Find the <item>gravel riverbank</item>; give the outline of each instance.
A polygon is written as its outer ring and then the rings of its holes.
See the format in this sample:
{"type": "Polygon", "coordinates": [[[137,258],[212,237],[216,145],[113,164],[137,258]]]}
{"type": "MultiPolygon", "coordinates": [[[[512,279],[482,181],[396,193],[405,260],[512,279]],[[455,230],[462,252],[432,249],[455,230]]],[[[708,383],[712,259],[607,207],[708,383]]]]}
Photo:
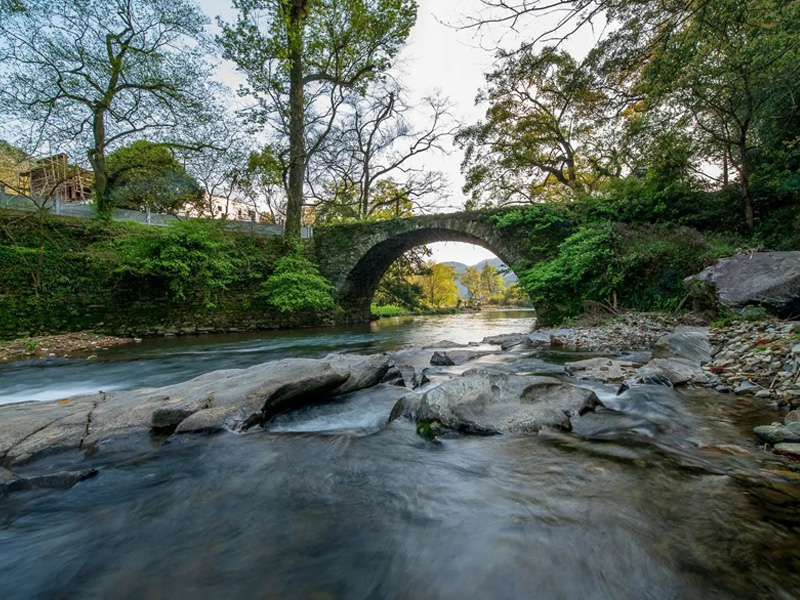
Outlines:
{"type": "Polygon", "coordinates": [[[0,362],[16,360],[26,360],[42,358],[57,358],[90,355],[96,351],[134,342],[134,338],[125,338],[106,336],[89,332],[78,332],[66,334],[18,339],[8,342],[0,342],[0,362]]]}

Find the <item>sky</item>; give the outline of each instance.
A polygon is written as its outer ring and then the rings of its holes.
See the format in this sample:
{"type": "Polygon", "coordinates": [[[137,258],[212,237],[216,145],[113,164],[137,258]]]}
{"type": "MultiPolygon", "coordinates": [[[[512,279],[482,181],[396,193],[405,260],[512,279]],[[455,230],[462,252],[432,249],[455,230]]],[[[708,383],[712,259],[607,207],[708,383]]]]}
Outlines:
{"type": "MultiPolygon", "coordinates": [[[[452,26],[465,22],[466,15],[478,13],[480,0],[418,0],[419,8],[418,19],[406,46],[397,59],[393,74],[408,90],[413,98],[420,98],[438,90],[450,98],[456,118],[465,124],[473,123],[482,117],[483,109],[475,106],[475,99],[485,80],[484,74],[491,69],[494,59],[493,48],[501,35],[504,44],[517,45],[518,38],[506,28],[489,30],[480,35],[472,30],[461,30],[452,26]]],[[[439,208],[443,213],[463,208],[465,197],[461,191],[464,182],[460,171],[461,153],[454,146],[446,156],[425,156],[425,164],[430,169],[442,171],[449,179],[451,192],[439,208]]],[[[473,264],[494,256],[491,252],[477,246],[453,243],[440,243],[429,246],[434,251],[433,258],[439,262],[454,261],[473,264]]],[[[198,0],[201,7],[212,18],[220,15],[228,21],[236,17],[229,0],[198,0]]],[[[223,64],[218,78],[234,90],[241,80],[231,64],[223,64]]]]}

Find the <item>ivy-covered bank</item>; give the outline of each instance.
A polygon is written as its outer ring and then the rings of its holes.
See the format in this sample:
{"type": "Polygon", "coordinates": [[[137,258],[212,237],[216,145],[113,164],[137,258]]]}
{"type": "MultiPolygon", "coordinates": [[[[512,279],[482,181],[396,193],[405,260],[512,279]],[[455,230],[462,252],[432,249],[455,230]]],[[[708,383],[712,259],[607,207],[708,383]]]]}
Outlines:
{"type": "Polygon", "coordinates": [[[188,220],[163,228],[127,223],[100,223],[61,217],[8,211],[0,214],[0,339],[85,330],[120,335],[150,335],[330,325],[340,318],[326,281],[318,273],[309,250],[301,245],[287,247],[281,238],[264,238],[227,231],[215,222],[188,220]]]}

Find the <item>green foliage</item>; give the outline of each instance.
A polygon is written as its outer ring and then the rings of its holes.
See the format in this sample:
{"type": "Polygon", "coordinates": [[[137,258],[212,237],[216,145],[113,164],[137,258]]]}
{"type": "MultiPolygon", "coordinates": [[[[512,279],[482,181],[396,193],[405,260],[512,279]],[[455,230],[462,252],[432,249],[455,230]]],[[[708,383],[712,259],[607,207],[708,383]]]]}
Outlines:
{"type": "Polygon", "coordinates": [[[379,305],[397,305],[410,312],[418,310],[422,307],[423,299],[423,290],[421,286],[416,280],[416,276],[428,274],[430,270],[424,259],[430,255],[430,251],[424,247],[409,251],[389,267],[384,274],[374,295],[373,302],[379,305]]]}
{"type": "Polygon", "coordinates": [[[374,185],[367,206],[363,206],[362,193],[357,185],[351,182],[344,184],[331,183],[324,186],[327,197],[317,205],[314,215],[315,224],[347,224],[366,221],[370,222],[390,220],[399,218],[412,216],[414,206],[407,189],[390,178],[378,180],[374,185]]]}
{"type": "Polygon", "coordinates": [[[400,306],[392,305],[381,305],[373,304],[371,307],[371,312],[381,318],[401,316],[409,314],[409,310],[400,306]]]}
{"type": "Polygon", "coordinates": [[[191,220],[163,228],[116,222],[101,227],[92,220],[46,217],[40,222],[36,214],[5,215],[0,211],[0,327],[0,337],[27,331],[31,334],[112,327],[116,323],[139,323],[143,330],[219,315],[221,321],[247,314],[265,276],[271,272],[278,257],[286,252],[279,238],[266,239],[224,230],[218,224],[191,220]]]}
{"type": "Polygon", "coordinates": [[[499,274],[495,266],[486,263],[480,271],[480,292],[482,300],[487,303],[493,300],[502,300],[502,295],[506,287],[502,275],[499,274]]]}
{"type": "Polygon", "coordinates": [[[262,296],[267,303],[284,313],[311,311],[319,312],[333,310],[336,305],[332,295],[333,287],[325,278],[320,275],[318,267],[312,260],[302,255],[299,248],[292,248],[288,254],[277,260],[273,274],[264,282],[262,296]]]}
{"type": "Polygon", "coordinates": [[[480,297],[481,289],[481,274],[476,267],[470,266],[461,274],[460,279],[461,284],[466,288],[467,294],[467,301],[471,306],[477,303],[480,297]]]}
{"type": "Polygon", "coordinates": [[[428,307],[439,308],[456,305],[459,299],[458,288],[456,282],[455,266],[430,261],[427,266],[426,272],[415,276],[414,281],[422,290],[424,304],[428,307]]]}
{"type": "Polygon", "coordinates": [[[522,201],[533,202],[545,199],[570,199],[574,192],[592,188],[595,179],[617,169],[613,154],[605,152],[602,141],[611,137],[611,132],[600,129],[607,119],[608,98],[594,80],[594,72],[563,51],[549,46],[536,53],[532,45],[527,44],[517,51],[499,53],[498,68],[487,74],[487,87],[477,99],[489,103],[485,120],[463,130],[456,139],[466,153],[462,166],[466,178],[465,193],[471,194],[470,206],[501,205],[522,201]]]}
{"type": "Polygon", "coordinates": [[[491,218],[498,228],[521,231],[527,238],[530,250],[534,253],[549,258],[553,256],[558,245],[572,234],[577,222],[570,205],[541,203],[535,204],[500,215],[495,215],[491,218]]]}
{"type": "Polygon", "coordinates": [[[306,177],[309,156],[320,149],[331,128],[320,125],[328,120],[327,109],[335,116],[338,105],[323,106],[328,97],[334,104],[346,91],[364,94],[366,87],[390,67],[416,20],[417,5],[415,0],[292,0],[235,0],[234,7],[239,10],[236,23],[220,22],[222,32],[218,40],[224,51],[223,56],[235,62],[247,78],[248,87],[245,91],[254,97],[259,106],[249,113],[254,121],[278,126],[278,134],[273,141],[277,156],[292,157],[286,162],[287,202],[285,236],[299,239],[303,214],[303,183],[306,177]]]}
{"type": "Polygon", "coordinates": [[[108,188],[107,195],[116,207],[137,210],[144,210],[148,208],[153,211],[173,214],[187,205],[197,204],[202,200],[204,193],[197,181],[186,173],[167,147],[146,141],[137,141],[129,146],[118,149],[107,157],[106,168],[108,179],[108,188]]]}
{"type": "Polygon", "coordinates": [[[146,131],[148,135],[187,141],[198,128],[182,126],[212,118],[209,113],[218,113],[209,100],[215,96],[209,81],[212,69],[205,56],[207,48],[204,30],[207,20],[197,5],[189,0],[69,0],[27,0],[17,4],[25,9],[2,15],[0,19],[0,53],[4,58],[0,79],[0,110],[6,123],[13,121],[15,132],[30,131],[33,139],[46,140],[54,148],[69,146],[82,149],[95,174],[93,188],[99,212],[106,215],[112,207],[106,194],[105,151],[126,139],[146,131]]]}
{"type": "Polygon", "coordinates": [[[113,242],[111,247],[117,262],[114,270],[123,280],[139,282],[143,280],[157,288],[165,288],[170,300],[184,300],[190,297],[201,300],[206,307],[212,308],[219,293],[240,277],[239,273],[248,267],[246,257],[241,256],[218,222],[195,220],[173,221],[163,234],[129,237],[113,242]]]}
{"type": "Polygon", "coordinates": [[[521,271],[520,284],[548,322],[558,322],[581,313],[583,300],[612,303],[614,298],[624,307],[637,310],[671,310],[676,308],[686,293],[682,282],[684,278],[702,269],[707,259],[708,247],[698,233],[684,228],[673,228],[658,226],[633,227],[608,224],[581,228],[561,244],[555,257],[521,271]]]}
{"type": "Polygon", "coordinates": [[[618,279],[614,272],[616,253],[617,235],[612,225],[603,227],[582,229],[573,234],[559,246],[557,256],[551,260],[539,263],[520,273],[520,282],[526,292],[537,307],[545,308],[550,321],[558,321],[580,313],[582,299],[604,299],[612,293],[618,283],[618,279]]]}

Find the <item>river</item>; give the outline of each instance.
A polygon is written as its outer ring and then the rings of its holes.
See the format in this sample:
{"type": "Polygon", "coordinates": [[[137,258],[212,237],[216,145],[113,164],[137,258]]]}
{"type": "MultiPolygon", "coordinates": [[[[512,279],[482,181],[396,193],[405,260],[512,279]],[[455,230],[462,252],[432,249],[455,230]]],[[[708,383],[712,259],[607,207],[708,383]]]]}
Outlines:
{"type": "MultiPolygon", "coordinates": [[[[800,510],[779,491],[792,466],[756,448],[750,429],[775,417],[774,411],[753,401],[702,391],[680,391],[649,385],[619,396],[608,386],[592,385],[607,408],[583,418],[573,434],[480,437],[452,436],[431,443],[417,436],[413,423],[400,420],[386,427],[386,417],[403,390],[382,385],[336,402],[283,415],[265,431],[243,435],[191,436],[160,446],[135,460],[101,452],[86,462],[101,469],[100,475],[69,490],[16,493],[0,500],[0,598],[243,599],[649,599],[793,599],[800,595],[800,510]]],[[[465,342],[500,333],[532,330],[532,313],[515,312],[393,319],[358,328],[156,340],[109,350],[93,361],[50,361],[0,366],[0,392],[5,402],[63,397],[77,392],[162,385],[216,369],[246,366],[285,356],[321,356],[332,351],[395,351],[443,339],[465,342]]],[[[564,356],[519,353],[515,361],[555,372],[564,356]]]]}

